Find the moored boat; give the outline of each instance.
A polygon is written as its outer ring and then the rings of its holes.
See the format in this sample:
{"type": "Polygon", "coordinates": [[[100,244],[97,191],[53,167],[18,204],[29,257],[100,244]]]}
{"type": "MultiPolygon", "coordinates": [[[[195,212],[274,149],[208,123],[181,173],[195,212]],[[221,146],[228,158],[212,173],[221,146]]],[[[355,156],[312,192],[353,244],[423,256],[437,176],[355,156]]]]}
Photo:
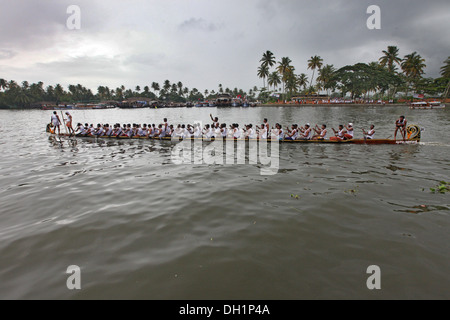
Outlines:
{"type": "Polygon", "coordinates": [[[410,106],[410,109],[441,109],[445,108],[445,104],[442,103],[438,101],[431,101],[429,102],[425,101],[422,101],[418,102],[412,102],[410,106]]]}

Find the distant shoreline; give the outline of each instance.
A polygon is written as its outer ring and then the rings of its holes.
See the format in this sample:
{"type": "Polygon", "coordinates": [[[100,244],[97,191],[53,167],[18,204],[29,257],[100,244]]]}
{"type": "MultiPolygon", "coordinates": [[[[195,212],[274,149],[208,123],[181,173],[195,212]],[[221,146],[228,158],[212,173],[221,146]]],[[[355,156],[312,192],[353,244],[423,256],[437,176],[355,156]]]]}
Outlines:
{"type": "Polygon", "coordinates": [[[304,104],[281,104],[273,103],[271,104],[261,104],[257,106],[262,107],[373,107],[378,106],[376,107],[392,106],[405,107],[409,106],[409,105],[402,103],[396,104],[390,103],[392,104],[385,103],[387,104],[382,104],[360,103],[350,103],[346,104],[342,103],[341,104],[337,103],[329,104],[310,104],[312,103],[304,104]]]}

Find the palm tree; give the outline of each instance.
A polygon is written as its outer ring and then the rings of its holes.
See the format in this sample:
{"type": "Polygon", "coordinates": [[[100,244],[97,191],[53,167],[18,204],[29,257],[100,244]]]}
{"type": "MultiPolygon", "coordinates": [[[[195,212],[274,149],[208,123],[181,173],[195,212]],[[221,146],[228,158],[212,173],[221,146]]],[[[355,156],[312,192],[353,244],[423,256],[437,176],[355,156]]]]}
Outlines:
{"type": "Polygon", "coordinates": [[[402,59],[398,56],[399,50],[396,46],[388,46],[387,50],[383,50],[382,53],[384,54],[383,56],[379,58],[380,65],[384,67],[387,66],[389,73],[394,73],[394,72],[396,68],[394,64],[396,63],[396,64],[400,65],[402,61],[402,59]]]}
{"type": "Polygon", "coordinates": [[[298,83],[297,78],[294,73],[293,70],[289,70],[285,75],[285,77],[286,89],[289,90],[289,94],[292,95],[292,94],[297,92],[298,90],[298,83]]]}
{"type": "Polygon", "coordinates": [[[165,80],[163,86],[164,91],[168,92],[170,90],[171,86],[171,84],[169,80],[165,80]]]}
{"type": "Polygon", "coordinates": [[[181,97],[183,90],[183,84],[180,80],[177,84],[178,92],[178,93],[181,97]]]}
{"type": "Polygon", "coordinates": [[[60,84],[56,84],[55,89],[55,94],[56,102],[59,103],[59,102],[65,93],[64,89],[60,84]]]}
{"type": "Polygon", "coordinates": [[[278,73],[282,76],[283,90],[284,93],[285,91],[285,82],[287,73],[293,68],[291,65],[291,59],[287,57],[283,57],[278,63],[277,69],[278,73]]]}
{"type": "Polygon", "coordinates": [[[423,73],[424,75],[424,69],[426,66],[425,61],[426,60],[416,53],[418,52],[414,52],[410,54],[405,56],[402,61],[401,66],[404,73],[407,78],[409,79],[410,83],[414,83],[417,84],[417,82],[421,77],[423,73]]]}
{"type": "Polygon", "coordinates": [[[268,50],[264,53],[263,54],[261,61],[260,59],[261,65],[261,66],[268,67],[272,67],[276,63],[274,54],[270,51],[268,50]]]}
{"type": "Polygon", "coordinates": [[[171,93],[176,94],[178,90],[178,88],[176,84],[174,84],[176,83],[172,84],[171,89],[171,93]]]}
{"type": "Polygon", "coordinates": [[[319,56],[316,55],[316,56],[311,57],[308,61],[308,69],[310,69],[313,71],[312,76],[310,83],[310,86],[312,86],[314,75],[315,68],[320,70],[323,64],[323,59],[319,56]]]}
{"type": "Polygon", "coordinates": [[[140,86],[136,86],[135,91],[136,89],[136,91],[138,94],[141,90],[140,86]]]}
{"type": "Polygon", "coordinates": [[[440,73],[443,78],[449,78],[450,80],[450,56],[444,61],[444,65],[440,68],[440,73]]]}
{"type": "Polygon", "coordinates": [[[263,79],[263,85],[265,88],[265,79],[269,74],[269,68],[266,66],[261,65],[258,69],[257,73],[258,77],[263,79]]]}
{"type": "Polygon", "coordinates": [[[160,91],[160,87],[159,83],[155,82],[152,82],[151,87],[155,92],[160,91]]]}
{"type": "Polygon", "coordinates": [[[8,87],[8,83],[7,80],[6,80],[2,78],[0,80],[0,89],[4,90],[8,87]]]}
{"type": "Polygon", "coordinates": [[[320,85],[320,88],[326,89],[328,95],[328,89],[332,89],[336,84],[333,80],[334,72],[336,71],[333,65],[328,65],[328,64],[323,67],[323,68],[319,69],[319,76],[317,77],[317,81],[320,85]]]}
{"type": "Polygon", "coordinates": [[[273,86],[274,90],[274,92],[280,83],[281,85],[281,80],[278,73],[274,71],[274,72],[271,73],[268,78],[268,84],[270,89],[270,86],[273,86]]]}
{"type": "Polygon", "coordinates": [[[22,89],[27,90],[29,88],[29,84],[28,81],[23,81],[22,84],[22,89]]]}
{"type": "Polygon", "coordinates": [[[417,52],[413,52],[412,54],[406,55],[402,61],[401,66],[404,72],[407,77],[415,78],[422,77],[420,76],[424,73],[423,69],[426,67],[425,60],[425,59],[420,56],[417,52]]]}
{"type": "Polygon", "coordinates": [[[15,99],[13,100],[21,106],[27,106],[32,102],[32,98],[30,94],[26,89],[20,88],[16,94],[15,95],[15,99]]]}
{"type": "Polygon", "coordinates": [[[301,73],[301,74],[297,76],[297,80],[299,87],[303,87],[303,90],[307,90],[306,89],[308,82],[307,75],[303,73],[301,73]]]}

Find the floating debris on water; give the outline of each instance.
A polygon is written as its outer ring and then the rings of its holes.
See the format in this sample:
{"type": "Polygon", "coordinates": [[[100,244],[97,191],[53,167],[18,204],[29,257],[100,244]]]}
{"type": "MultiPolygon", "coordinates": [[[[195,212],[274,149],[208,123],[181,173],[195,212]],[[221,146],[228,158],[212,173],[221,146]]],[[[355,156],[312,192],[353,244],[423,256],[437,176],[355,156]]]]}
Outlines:
{"type": "Polygon", "coordinates": [[[440,181],[438,185],[436,187],[432,188],[430,188],[430,191],[433,193],[439,193],[443,194],[450,191],[450,183],[449,183],[445,181],[440,181]]]}

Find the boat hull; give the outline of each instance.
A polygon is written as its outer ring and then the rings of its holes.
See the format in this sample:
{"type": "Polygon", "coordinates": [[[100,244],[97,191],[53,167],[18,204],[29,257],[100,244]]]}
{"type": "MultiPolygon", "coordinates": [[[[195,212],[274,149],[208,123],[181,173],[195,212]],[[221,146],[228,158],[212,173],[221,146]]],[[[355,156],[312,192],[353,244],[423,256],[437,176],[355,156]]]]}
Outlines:
{"type": "MultiPolygon", "coordinates": [[[[357,144],[376,145],[389,144],[393,145],[402,144],[416,144],[421,141],[418,139],[403,140],[383,139],[362,139],[340,140],[342,141],[323,139],[325,140],[277,140],[268,139],[264,140],[261,140],[269,143],[276,142],[282,143],[307,144],[357,144]]],[[[186,140],[194,141],[202,140],[200,141],[210,142],[215,140],[214,138],[210,139],[204,138],[186,138],[188,139],[166,137],[160,138],[148,137],[143,137],[133,136],[135,137],[121,136],[118,137],[114,136],[71,135],[64,133],[59,134],[48,133],[52,136],[66,137],[87,139],[130,140],[148,140],[169,141],[176,142],[186,140]]],[[[260,141],[259,139],[240,139],[226,138],[222,141],[260,141]]]]}

